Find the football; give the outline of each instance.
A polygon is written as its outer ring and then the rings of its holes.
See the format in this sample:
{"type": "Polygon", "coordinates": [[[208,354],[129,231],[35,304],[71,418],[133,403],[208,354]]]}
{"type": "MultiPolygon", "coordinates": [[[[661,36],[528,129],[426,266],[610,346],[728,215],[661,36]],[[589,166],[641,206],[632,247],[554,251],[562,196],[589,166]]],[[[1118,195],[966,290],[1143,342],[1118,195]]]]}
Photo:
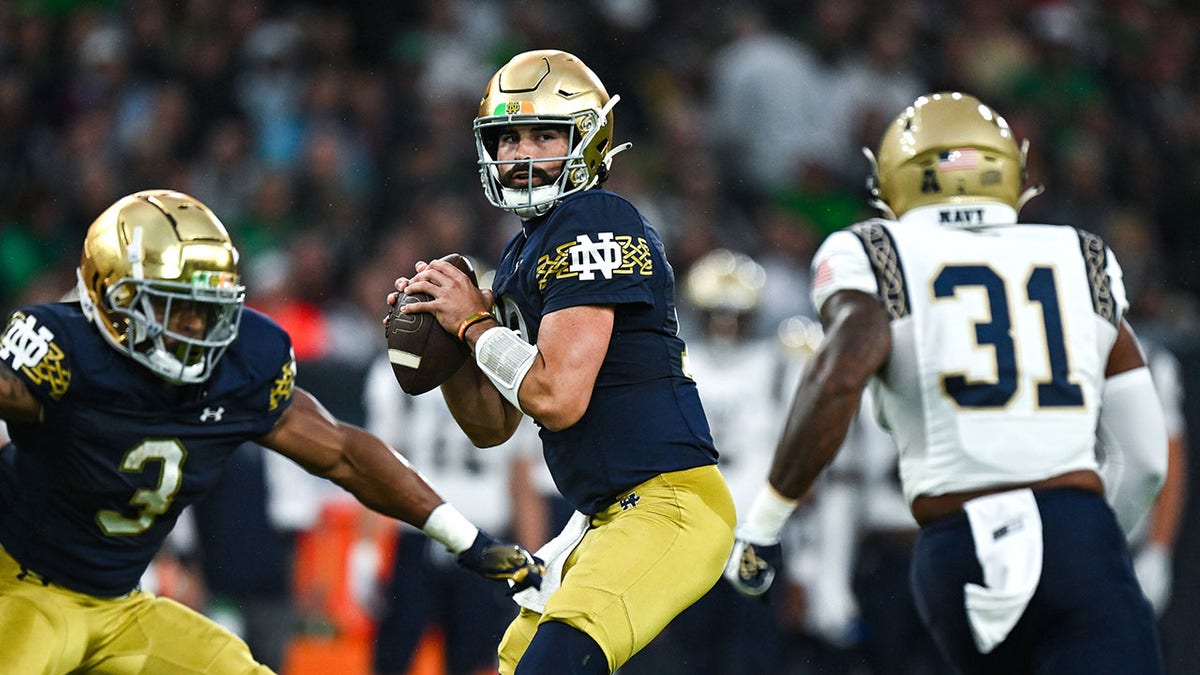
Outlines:
{"type": "MultiPolygon", "coordinates": [[[[470,355],[469,348],[454,335],[443,329],[432,314],[426,313],[403,314],[399,309],[407,304],[431,300],[431,296],[423,293],[402,294],[388,313],[385,322],[385,334],[389,359],[395,376],[403,391],[411,395],[419,395],[438,387],[459,369],[470,355]]],[[[474,284],[479,284],[471,262],[461,254],[453,253],[442,258],[465,272],[474,284]]]]}

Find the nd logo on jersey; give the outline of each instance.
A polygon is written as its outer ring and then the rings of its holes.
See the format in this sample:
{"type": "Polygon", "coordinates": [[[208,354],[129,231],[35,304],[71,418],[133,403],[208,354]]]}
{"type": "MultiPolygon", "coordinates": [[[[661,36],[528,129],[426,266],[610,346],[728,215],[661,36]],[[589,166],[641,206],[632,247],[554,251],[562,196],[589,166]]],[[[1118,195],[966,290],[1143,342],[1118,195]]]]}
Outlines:
{"type": "Polygon", "coordinates": [[[587,234],[581,234],[576,239],[576,244],[569,249],[570,262],[569,270],[578,275],[578,279],[586,281],[594,279],[596,272],[600,272],[606,279],[611,279],[614,272],[620,268],[622,260],[621,247],[615,240],[612,232],[604,232],[597,235],[599,241],[593,242],[587,234]]]}
{"type": "Polygon", "coordinates": [[[55,338],[53,332],[43,326],[38,326],[34,316],[26,316],[22,318],[16,317],[11,321],[0,345],[0,357],[9,362],[14,371],[37,365],[48,353],[51,341],[55,338]]]}
{"type": "Polygon", "coordinates": [[[52,331],[46,327],[38,325],[35,317],[17,313],[12,317],[0,344],[0,358],[8,362],[14,371],[24,371],[34,384],[49,383],[51,396],[56,399],[61,397],[67,390],[70,380],[70,372],[63,367],[64,353],[53,341],[55,337],[52,331]]]}
{"type": "Polygon", "coordinates": [[[635,266],[644,277],[653,274],[653,264],[649,246],[645,239],[640,237],[635,240],[629,235],[616,236],[611,232],[596,233],[595,241],[587,234],[580,234],[573,241],[557,246],[554,251],[554,257],[545,254],[538,261],[537,277],[539,288],[544,289],[549,279],[577,278],[582,281],[589,281],[597,278],[597,272],[605,279],[612,279],[614,274],[633,274],[635,266]]]}

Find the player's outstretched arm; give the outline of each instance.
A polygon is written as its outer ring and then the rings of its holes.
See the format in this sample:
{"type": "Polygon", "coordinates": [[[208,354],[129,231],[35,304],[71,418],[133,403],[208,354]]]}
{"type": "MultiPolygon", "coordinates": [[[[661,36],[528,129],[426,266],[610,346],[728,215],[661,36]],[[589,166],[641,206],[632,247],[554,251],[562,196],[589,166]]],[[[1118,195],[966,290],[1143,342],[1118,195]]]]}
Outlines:
{"type": "Polygon", "coordinates": [[[516,545],[498,541],[476,527],[443,499],[401,455],[373,434],[335,418],[308,392],[296,388],[291,404],[269,434],[258,440],[260,444],[288,457],[316,475],[329,479],[352,494],[368,508],[416,526],[457,554],[461,566],[488,578],[513,581],[519,588],[539,585],[544,568],[528,551],[516,545]]]}
{"type": "Polygon", "coordinates": [[[32,423],[41,421],[42,408],[40,403],[33,395],[25,383],[6,363],[0,362],[0,418],[10,422],[25,423],[32,423]]]}
{"type": "Polygon", "coordinates": [[[763,486],[748,512],[740,519],[734,548],[726,566],[725,577],[739,592],[749,596],[761,596],[770,589],[782,558],[778,534],[801,497],[806,494],[821,471],[836,455],[858,410],[862,392],[871,376],[883,366],[891,349],[891,335],[887,314],[876,297],[858,291],[846,290],[835,294],[821,307],[826,336],[802,375],[781,437],[776,449],[767,484],[763,486]]]}
{"type": "Polygon", "coordinates": [[[836,455],[858,410],[863,390],[869,380],[886,362],[891,348],[891,335],[887,314],[876,297],[854,290],[836,292],[821,308],[826,337],[806,368],[796,391],[783,433],[777,446],[768,480],[783,497],[797,500],[808,491],[820,472],[836,455]]]}

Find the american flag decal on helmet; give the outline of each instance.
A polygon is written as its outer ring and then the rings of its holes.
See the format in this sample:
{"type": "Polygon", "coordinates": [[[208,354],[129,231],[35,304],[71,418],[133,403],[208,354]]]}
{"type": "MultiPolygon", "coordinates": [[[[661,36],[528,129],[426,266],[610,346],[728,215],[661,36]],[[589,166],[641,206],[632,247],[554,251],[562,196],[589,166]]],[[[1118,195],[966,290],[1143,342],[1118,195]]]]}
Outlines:
{"type": "Polygon", "coordinates": [[[978,168],[980,154],[979,151],[973,148],[960,148],[958,149],[944,150],[939,152],[938,157],[938,169],[943,171],[968,170],[978,168]]]}

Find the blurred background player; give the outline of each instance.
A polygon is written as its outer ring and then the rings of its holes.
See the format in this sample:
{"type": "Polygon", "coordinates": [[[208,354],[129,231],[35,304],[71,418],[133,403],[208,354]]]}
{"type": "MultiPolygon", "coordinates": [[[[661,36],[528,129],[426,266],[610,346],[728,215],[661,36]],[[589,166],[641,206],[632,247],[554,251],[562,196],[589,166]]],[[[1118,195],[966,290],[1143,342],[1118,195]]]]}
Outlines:
{"type": "Polygon", "coordinates": [[[1161,617],[1171,602],[1175,563],[1175,546],[1187,499],[1188,443],[1186,420],[1183,412],[1184,394],[1180,364],[1175,355],[1155,339],[1142,339],[1147,362],[1162,406],[1167,428],[1169,454],[1167,475],[1162,489],[1149,513],[1129,537],[1134,559],[1134,568],[1140,583],[1157,616],[1161,617]]]}
{"type": "MultiPolygon", "coordinates": [[[[397,386],[390,361],[383,354],[369,370],[363,398],[367,416],[366,428],[386,440],[413,449],[406,454],[447,499],[461,505],[464,515],[488,531],[537,547],[547,542],[547,506],[533,482],[535,471],[544,471],[533,421],[525,420],[510,440],[493,448],[477,448],[458,427],[438,391],[410,397],[397,386]]],[[[422,637],[434,629],[441,632],[447,675],[476,675],[495,672],[497,665],[496,646],[518,609],[503,588],[458,572],[453,556],[414,527],[401,527],[392,561],[376,600],[380,612],[374,644],[374,672],[381,674],[406,674],[422,637]]],[[[481,274],[481,286],[488,287],[488,274],[481,274]]]]}
{"type": "MultiPolygon", "coordinates": [[[[851,562],[855,551],[858,489],[854,452],[849,454],[793,515],[783,535],[796,555],[791,557],[775,592],[759,603],[745,603],[731,586],[721,583],[676,618],[659,638],[621,670],[630,673],[679,672],[720,674],[740,671],[817,673],[849,671],[860,635],[858,610],[851,586],[851,562]]],[[[756,329],[768,273],[750,255],[719,248],[698,259],[683,276],[681,307],[688,317],[687,368],[696,380],[721,456],[719,465],[740,510],[748,509],[766,471],[786,413],[787,403],[803,368],[822,338],[820,324],[801,314],[777,323],[777,329],[761,337],[756,329]]],[[[846,444],[860,442],[852,435],[846,444]]]]}
{"type": "MultiPolygon", "coordinates": [[[[719,467],[739,509],[747,508],[769,466],[771,451],[786,409],[787,397],[794,385],[796,359],[785,351],[774,334],[762,339],[753,335],[765,280],[765,269],[749,256],[726,249],[717,249],[695,261],[682,278],[680,304],[688,322],[686,369],[696,381],[716,446],[720,449],[719,467]]],[[[745,668],[747,672],[781,672],[784,662],[783,603],[745,603],[728,584],[717,584],[702,598],[675,618],[660,637],[621,669],[625,673],[681,672],[721,674],[745,668]]]]}
{"type": "MultiPolygon", "coordinates": [[[[880,675],[891,672],[919,675],[947,674],[951,671],[933,643],[917,612],[909,582],[911,558],[919,529],[906,504],[900,483],[898,459],[894,439],[874,420],[872,394],[868,389],[863,395],[861,409],[849,431],[842,450],[827,473],[818,482],[820,494],[842,491],[841,504],[834,509],[853,519],[852,590],[857,614],[856,655],[868,672],[880,675]]],[[[790,549],[800,556],[805,554],[793,544],[790,549]]]]}

